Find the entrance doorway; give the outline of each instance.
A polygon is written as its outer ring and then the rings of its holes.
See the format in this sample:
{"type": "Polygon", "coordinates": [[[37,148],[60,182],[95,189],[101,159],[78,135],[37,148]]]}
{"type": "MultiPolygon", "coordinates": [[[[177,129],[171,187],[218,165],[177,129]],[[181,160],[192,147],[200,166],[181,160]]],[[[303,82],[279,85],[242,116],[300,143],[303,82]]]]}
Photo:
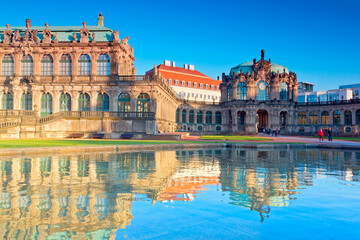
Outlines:
{"type": "Polygon", "coordinates": [[[257,111],[257,124],[258,132],[263,132],[263,129],[268,127],[268,112],[266,110],[262,109],[261,109],[257,111]]]}

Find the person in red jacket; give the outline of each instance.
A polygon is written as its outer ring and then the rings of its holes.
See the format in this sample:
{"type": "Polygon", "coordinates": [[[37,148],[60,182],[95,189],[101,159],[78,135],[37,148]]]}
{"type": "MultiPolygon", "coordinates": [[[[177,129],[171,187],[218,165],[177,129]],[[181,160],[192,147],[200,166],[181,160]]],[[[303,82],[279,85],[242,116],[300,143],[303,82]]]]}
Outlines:
{"type": "Polygon", "coordinates": [[[322,129],[320,129],[318,135],[319,133],[319,139],[320,141],[324,141],[324,133],[322,129]]]}

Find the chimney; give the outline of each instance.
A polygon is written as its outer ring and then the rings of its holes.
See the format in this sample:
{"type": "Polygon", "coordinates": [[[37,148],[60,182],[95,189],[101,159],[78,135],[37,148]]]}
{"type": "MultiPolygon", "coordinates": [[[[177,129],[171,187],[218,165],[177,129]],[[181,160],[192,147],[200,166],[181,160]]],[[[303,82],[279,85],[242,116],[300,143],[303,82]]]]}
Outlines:
{"type": "Polygon", "coordinates": [[[184,64],[184,69],[188,69],[188,64],[184,64]]]}
{"type": "Polygon", "coordinates": [[[175,67],[175,61],[172,62],[172,67],[175,67]]]}
{"type": "Polygon", "coordinates": [[[194,65],[189,65],[189,70],[195,71],[194,70],[194,65]]]}
{"type": "Polygon", "coordinates": [[[167,66],[171,66],[171,64],[170,60],[164,60],[164,65],[167,66]]]}

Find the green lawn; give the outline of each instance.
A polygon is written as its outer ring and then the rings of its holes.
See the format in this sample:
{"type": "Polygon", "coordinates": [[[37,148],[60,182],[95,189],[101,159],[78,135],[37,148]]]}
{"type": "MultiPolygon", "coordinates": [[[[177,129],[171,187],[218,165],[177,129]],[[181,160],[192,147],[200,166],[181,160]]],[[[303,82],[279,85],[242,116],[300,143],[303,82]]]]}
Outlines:
{"type": "Polygon", "coordinates": [[[259,137],[249,136],[244,136],[228,135],[230,136],[224,135],[205,135],[200,138],[203,140],[234,140],[251,141],[272,141],[272,139],[268,138],[259,137]]]}
{"type": "Polygon", "coordinates": [[[47,140],[0,140],[0,148],[19,148],[42,147],[51,147],[74,146],[85,146],[108,145],[131,145],[152,144],[175,144],[198,143],[206,143],[203,141],[177,141],[155,140],[157,141],[151,140],[47,140]]]}

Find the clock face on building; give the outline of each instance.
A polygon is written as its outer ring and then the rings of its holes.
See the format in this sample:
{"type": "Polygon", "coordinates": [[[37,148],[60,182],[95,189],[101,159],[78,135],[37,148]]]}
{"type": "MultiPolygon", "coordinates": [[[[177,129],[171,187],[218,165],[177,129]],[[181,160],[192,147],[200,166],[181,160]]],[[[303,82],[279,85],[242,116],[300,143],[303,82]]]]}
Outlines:
{"type": "Polygon", "coordinates": [[[266,87],[265,83],[261,83],[260,85],[259,83],[259,89],[263,91],[263,89],[264,91],[266,87]]]}

